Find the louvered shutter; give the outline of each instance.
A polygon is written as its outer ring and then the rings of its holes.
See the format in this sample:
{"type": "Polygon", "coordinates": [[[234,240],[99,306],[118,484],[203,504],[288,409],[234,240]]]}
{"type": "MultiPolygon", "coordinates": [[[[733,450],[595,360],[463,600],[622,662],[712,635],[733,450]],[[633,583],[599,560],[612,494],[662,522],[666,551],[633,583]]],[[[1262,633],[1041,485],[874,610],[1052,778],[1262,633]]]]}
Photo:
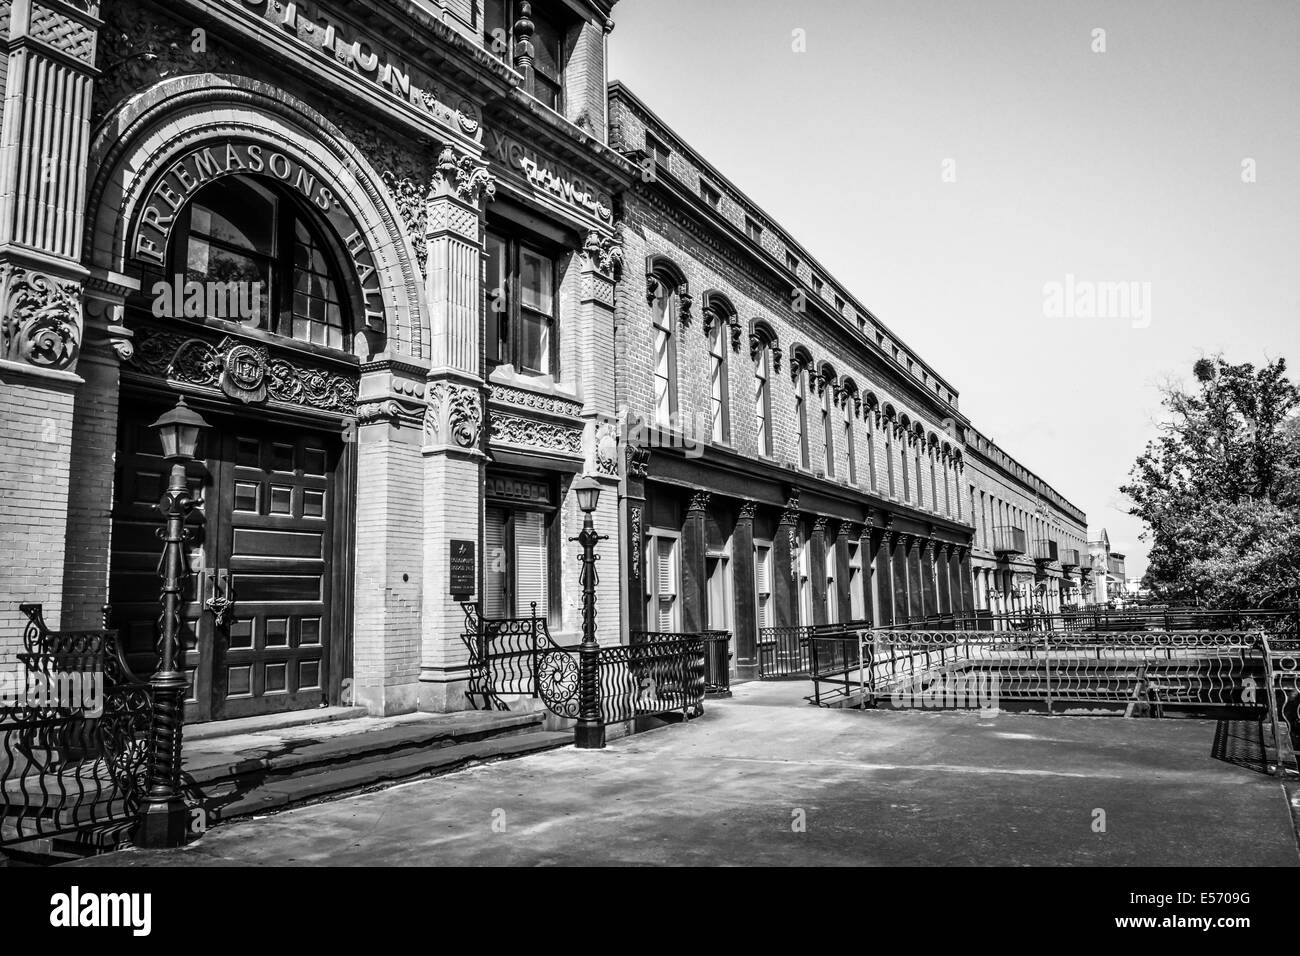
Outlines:
{"type": "Polygon", "coordinates": [[[536,602],[536,613],[542,617],[548,617],[548,571],[549,557],[544,516],[535,512],[516,512],[514,520],[516,571],[516,615],[527,616],[532,613],[531,602],[536,602]]]}
{"type": "Polygon", "coordinates": [[[511,562],[508,550],[508,512],[494,508],[487,508],[485,514],[483,616],[490,619],[498,619],[512,616],[509,592],[511,577],[511,562]]]}

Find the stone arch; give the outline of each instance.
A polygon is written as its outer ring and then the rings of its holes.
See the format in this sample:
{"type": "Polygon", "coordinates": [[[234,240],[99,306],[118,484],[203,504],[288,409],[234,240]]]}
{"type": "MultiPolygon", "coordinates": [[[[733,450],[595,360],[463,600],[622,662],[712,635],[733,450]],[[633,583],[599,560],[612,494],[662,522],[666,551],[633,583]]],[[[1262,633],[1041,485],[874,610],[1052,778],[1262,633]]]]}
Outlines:
{"type": "Polygon", "coordinates": [[[245,76],[204,74],[166,78],[120,103],[102,122],[90,147],[88,206],[84,260],[90,268],[134,277],[142,270],[131,242],[152,189],[177,160],[210,141],[250,140],[271,145],[286,156],[331,178],[336,205],[352,219],[373,260],[384,319],[383,336],[369,341],[371,353],[382,350],[428,360],[431,340],[419,255],[401,215],[380,176],[344,134],[323,115],[289,93],[245,76]]]}

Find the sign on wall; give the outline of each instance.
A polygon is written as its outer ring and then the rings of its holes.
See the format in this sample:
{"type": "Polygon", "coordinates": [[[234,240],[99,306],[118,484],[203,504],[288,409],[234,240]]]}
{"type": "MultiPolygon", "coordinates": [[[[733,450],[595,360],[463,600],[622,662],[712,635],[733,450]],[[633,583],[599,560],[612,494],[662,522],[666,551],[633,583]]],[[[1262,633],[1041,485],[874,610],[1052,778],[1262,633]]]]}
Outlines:
{"type": "Polygon", "coordinates": [[[476,543],[472,541],[452,539],[449,543],[450,550],[449,573],[449,593],[453,596],[466,596],[476,593],[476,564],[475,559],[476,543]]]}

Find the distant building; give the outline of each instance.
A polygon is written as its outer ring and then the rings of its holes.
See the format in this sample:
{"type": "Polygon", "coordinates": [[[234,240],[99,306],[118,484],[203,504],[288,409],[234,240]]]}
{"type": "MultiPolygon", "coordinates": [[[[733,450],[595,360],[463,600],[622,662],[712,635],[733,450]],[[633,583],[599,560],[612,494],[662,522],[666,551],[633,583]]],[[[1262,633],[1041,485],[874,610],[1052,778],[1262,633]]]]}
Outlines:
{"type": "Polygon", "coordinates": [[[1099,539],[1088,542],[1088,547],[1092,560],[1092,571],[1093,593],[1090,600],[1097,602],[1104,602],[1127,596],[1127,589],[1125,569],[1125,555],[1111,550],[1108,532],[1103,528],[1099,539]]]}

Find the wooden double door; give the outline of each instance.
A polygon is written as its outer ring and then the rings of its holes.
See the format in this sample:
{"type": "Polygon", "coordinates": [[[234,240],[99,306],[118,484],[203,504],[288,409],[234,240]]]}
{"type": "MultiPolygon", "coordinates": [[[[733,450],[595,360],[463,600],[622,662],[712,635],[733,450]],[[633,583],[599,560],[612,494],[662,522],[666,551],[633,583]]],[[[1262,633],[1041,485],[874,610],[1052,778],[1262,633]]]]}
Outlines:
{"type": "MultiPolygon", "coordinates": [[[[189,573],[183,623],[183,666],[191,681],[186,720],[221,719],[316,707],[337,701],[339,678],[346,667],[348,514],[341,492],[347,485],[346,447],[337,434],[201,409],[212,427],[205,434],[187,476],[197,504],[190,518],[189,573]]],[[[162,524],[156,505],[168,479],[168,465],[160,456],[159,438],[149,425],[168,405],[124,397],[119,429],[113,517],[110,599],[113,625],[122,633],[130,662],[144,676],[156,667],[160,543],[155,532],[162,524]]]]}

